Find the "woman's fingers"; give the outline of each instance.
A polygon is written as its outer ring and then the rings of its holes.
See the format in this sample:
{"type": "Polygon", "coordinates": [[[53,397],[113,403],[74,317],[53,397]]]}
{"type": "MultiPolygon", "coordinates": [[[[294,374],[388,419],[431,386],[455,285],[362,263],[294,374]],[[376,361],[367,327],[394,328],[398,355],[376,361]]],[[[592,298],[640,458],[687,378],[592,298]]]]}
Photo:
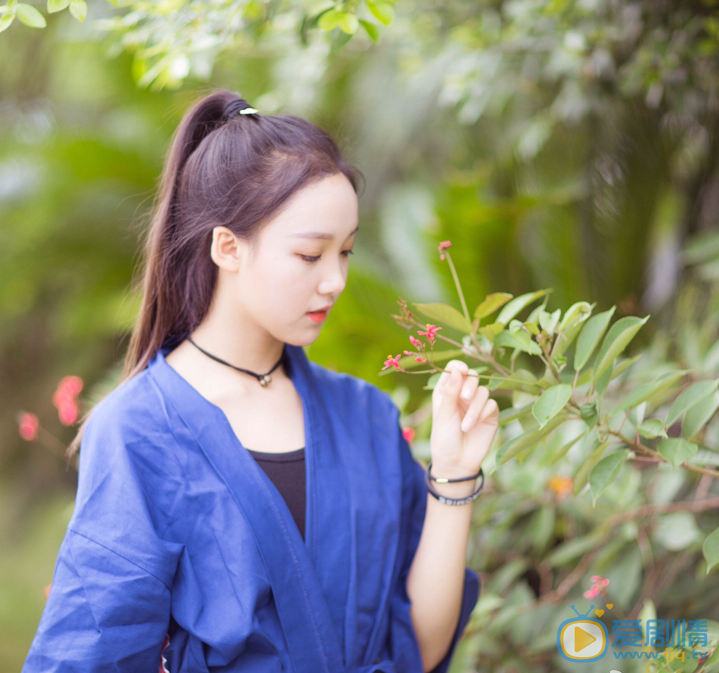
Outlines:
{"type": "Polygon", "coordinates": [[[483,413],[489,399],[489,390],[484,386],[480,386],[477,390],[473,399],[461,423],[461,431],[466,432],[472,428],[483,413]]]}
{"type": "Polygon", "coordinates": [[[438,381],[433,393],[434,411],[435,415],[445,415],[450,416],[456,408],[458,397],[462,387],[462,380],[469,368],[467,364],[459,360],[451,360],[446,366],[438,381]]]}
{"type": "Polygon", "coordinates": [[[462,386],[460,397],[466,400],[471,400],[474,396],[478,386],[479,380],[478,374],[473,370],[469,370],[462,386]]]}

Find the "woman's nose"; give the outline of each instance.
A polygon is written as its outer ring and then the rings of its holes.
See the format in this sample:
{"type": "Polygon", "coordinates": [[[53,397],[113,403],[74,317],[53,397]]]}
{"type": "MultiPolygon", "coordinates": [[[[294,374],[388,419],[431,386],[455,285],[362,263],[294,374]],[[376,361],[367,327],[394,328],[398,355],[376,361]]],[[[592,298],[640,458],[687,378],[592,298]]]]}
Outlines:
{"type": "Polygon", "coordinates": [[[318,290],[319,294],[324,295],[338,295],[345,289],[347,273],[340,263],[333,265],[328,269],[319,285],[318,290]]]}

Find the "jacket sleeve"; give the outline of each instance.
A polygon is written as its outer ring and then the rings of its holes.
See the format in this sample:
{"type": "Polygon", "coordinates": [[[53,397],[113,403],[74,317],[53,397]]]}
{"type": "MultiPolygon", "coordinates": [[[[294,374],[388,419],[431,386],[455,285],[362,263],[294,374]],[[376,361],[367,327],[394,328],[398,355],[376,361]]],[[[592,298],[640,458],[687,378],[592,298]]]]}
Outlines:
{"type": "MultiPolygon", "coordinates": [[[[424,468],[413,458],[409,445],[402,435],[401,429],[397,423],[403,467],[403,508],[407,513],[409,528],[407,537],[408,543],[405,566],[403,570],[403,582],[406,588],[406,579],[419,543],[426,511],[427,492],[424,480],[424,468]]],[[[465,570],[463,594],[459,622],[447,653],[440,663],[430,673],[448,673],[457,645],[469,621],[472,612],[478,600],[480,591],[480,579],[474,570],[468,567],[465,570]]]]}
{"type": "Polygon", "coordinates": [[[163,500],[159,482],[168,481],[176,488],[160,456],[169,452],[162,445],[162,433],[155,433],[151,442],[139,435],[119,409],[111,415],[98,407],[85,428],[80,456],[79,481],[74,512],[58,555],[50,593],[37,631],[23,669],[23,673],[130,673],[158,671],[161,653],[170,620],[170,589],[182,546],[163,540],[160,534],[166,526],[166,519],[156,505],[163,500]]]}
{"type": "Polygon", "coordinates": [[[161,581],[119,554],[69,528],[59,553],[50,594],[22,673],[82,673],[111,673],[145,671],[153,673],[158,670],[162,645],[168,628],[170,592],[161,581]]]}

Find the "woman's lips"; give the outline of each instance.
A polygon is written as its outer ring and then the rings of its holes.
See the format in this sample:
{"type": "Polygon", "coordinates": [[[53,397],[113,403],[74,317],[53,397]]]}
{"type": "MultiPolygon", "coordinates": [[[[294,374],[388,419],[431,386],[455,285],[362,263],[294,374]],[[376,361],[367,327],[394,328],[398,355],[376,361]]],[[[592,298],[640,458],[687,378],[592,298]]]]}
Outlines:
{"type": "Polygon", "coordinates": [[[322,322],[326,319],[327,315],[327,311],[319,311],[317,312],[308,312],[307,315],[314,321],[318,323],[322,322]]]}

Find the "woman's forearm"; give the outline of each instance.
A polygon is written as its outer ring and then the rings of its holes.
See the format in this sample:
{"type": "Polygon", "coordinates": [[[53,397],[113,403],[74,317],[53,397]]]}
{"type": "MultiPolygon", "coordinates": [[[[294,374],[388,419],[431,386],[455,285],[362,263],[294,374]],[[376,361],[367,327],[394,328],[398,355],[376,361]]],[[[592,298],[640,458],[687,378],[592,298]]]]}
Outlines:
{"type": "MultiPolygon", "coordinates": [[[[428,493],[425,520],[418,547],[407,579],[407,590],[412,603],[411,616],[419,644],[425,671],[431,671],[446,655],[458,625],[462,601],[467,545],[471,518],[472,504],[453,506],[443,504],[428,493]]],[[[474,482],[435,484],[437,492],[452,498],[460,498],[470,494],[474,488],[474,482]]]]}

